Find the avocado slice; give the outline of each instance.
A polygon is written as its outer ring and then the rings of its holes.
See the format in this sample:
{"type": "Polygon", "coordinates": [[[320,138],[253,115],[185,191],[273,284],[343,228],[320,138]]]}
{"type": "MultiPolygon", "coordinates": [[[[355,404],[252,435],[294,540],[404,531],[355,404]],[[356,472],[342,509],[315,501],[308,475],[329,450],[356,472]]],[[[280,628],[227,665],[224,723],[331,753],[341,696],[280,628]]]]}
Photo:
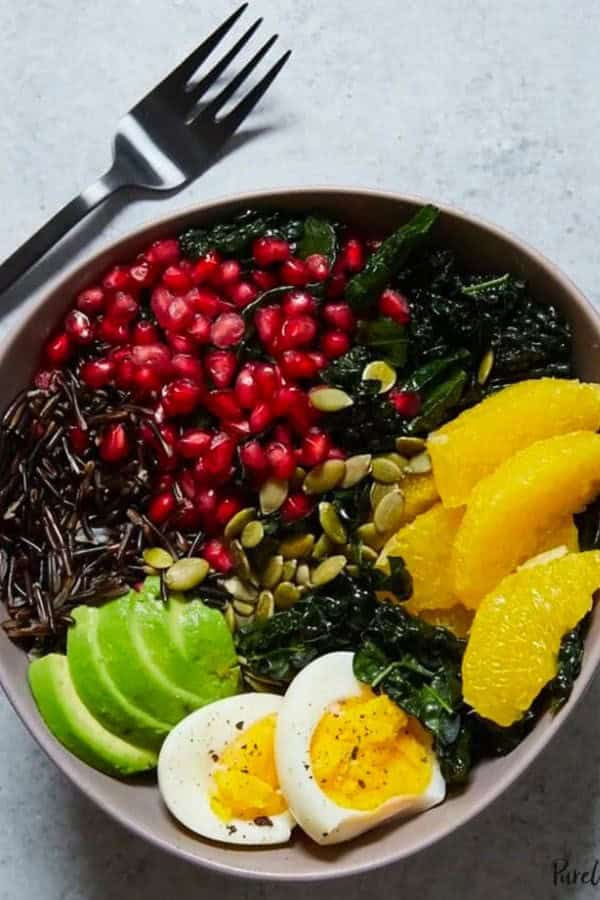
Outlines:
{"type": "Polygon", "coordinates": [[[170,593],[167,605],[144,592],[131,599],[129,614],[130,629],[145,645],[155,665],[173,683],[194,696],[196,708],[237,692],[239,688],[239,669],[232,636],[223,616],[219,611],[208,607],[199,599],[186,600],[182,594],[170,593]]]}
{"type": "Polygon", "coordinates": [[[77,693],[89,710],[106,729],[141,747],[158,750],[170,728],[169,724],[150,715],[131,703],[112,679],[102,655],[98,640],[98,629],[99,611],[96,607],[80,606],[73,610],[72,616],[77,624],[69,628],[67,640],[67,655],[70,673],[77,693]]]}
{"type": "Polygon", "coordinates": [[[137,594],[131,593],[99,608],[98,627],[98,643],[110,677],[120,691],[132,705],[152,716],[172,726],[198,707],[198,698],[191,692],[180,687],[166,676],[156,663],[143,638],[143,629],[136,621],[139,615],[155,615],[151,605],[160,601],[149,601],[148,607],[137,603],[137,594]],[[131,610],[134,604],[138,612],[132,617],[131,610]]]}
{"type": "Polygon", "coordinates": [[[157,765],[157,754],[149,750],[139,748],[108,731],[93,717],[76,692],[70,673],[67,657],[59,654],[51,654],[35,660],[29,666],[28,677],[33,696],[46,725],[53,735],[70,751],[85,762],[110,775],[125,776],[152,769],[157,765]]]}

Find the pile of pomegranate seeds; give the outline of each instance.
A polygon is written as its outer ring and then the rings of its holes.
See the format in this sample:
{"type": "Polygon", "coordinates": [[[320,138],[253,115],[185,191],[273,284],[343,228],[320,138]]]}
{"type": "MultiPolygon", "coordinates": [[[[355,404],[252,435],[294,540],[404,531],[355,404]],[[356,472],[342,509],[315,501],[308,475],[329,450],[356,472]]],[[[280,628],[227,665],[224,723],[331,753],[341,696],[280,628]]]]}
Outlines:
{"type": "MultiPolygon", "coordinates": [[[[43,367],[37,374],[36,385],[49,384],[53,370],[72,369],[90,391],[111,390],[148,410],[148,417],[134,428],[130,421],[108,423],[91,443],[75,422],[69,436],[74,451],[81,456],[91,455],[108,465],[119,466],[134,458],[139,444],[153,455],[152,495],[144,512],[156,526],[202,530],[207,537],[203,553],[217,571],[226,572],[233,565],[226,547],[218,539],[229,519],[244,506],[256,504],[256,493],[267,479],[290,480],[298,466],[309,469],[331,458],[344,458],[345,452],[331,441],[323,415],[309,402],[309,389],[317,383],[321,371],[352,348],[357,334],[357,320],[343,293],[348,280],[363,269],[370,253],[379,245],[354,236],[346,237],[332,266],[325,254],[315,253],[299,259],[289,241],[269,234],[254,239],[251,259],[226,258],[212,248],[196,261],[183,257],[178,239],[158,240],[129,264],[113,266],[98,283],[82,291],[57,332],[46,342],[43,367]]],[[[379,314],[405,325],[411,315],[405,297],[388,288],[378,299],[379,314]]],[[[280,512],[283,522],[291,522],[312,512],[313,500],[301,493],[290,493],[280,512]]],[[[397,410],[408,417],[418,412],[418,397],[396,392],[391,400],[397,410]]]]}

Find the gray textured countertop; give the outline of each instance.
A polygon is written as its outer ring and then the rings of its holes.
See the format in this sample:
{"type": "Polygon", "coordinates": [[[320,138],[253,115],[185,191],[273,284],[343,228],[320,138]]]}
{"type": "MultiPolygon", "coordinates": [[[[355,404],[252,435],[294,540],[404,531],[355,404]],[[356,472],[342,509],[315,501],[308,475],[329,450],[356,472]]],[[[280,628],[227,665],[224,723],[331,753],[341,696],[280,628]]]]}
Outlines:
{"type": "MultiPolygon", "coordinates": [[[[235,191],[279,185],[350,184],[413,192],[462,206],[508,227],[552,258],[598,303],[598,210],[600,206],[599,10],[596,0],[505,0],[500,4],[485,0],[328,0],[259,0],[252,4],[297,52],[255,122],[272,130],[226,157],[185,193],[167,200],[115,206],[97,215],[21,286],[24,294],[69,261],[168,208],[235,191]]],[[[110,134],[118,115],[186,54],[233,4],[203,4],[196,0],[40,0],[35,5],[6,0],[0,4],[0,196],[0,258],[5,255],[107,165],[110,134]]],[[[590,869],[600,852],[600,717],[600,683],[597,679],[561,734],[519,782],[481,816],[433,848],[408,861],[369,876],[307,888],[315,898],[354,900],[363,896],[442,898],[468,895],[471,900],[595,896],[598,889],[588,884],[553,886],[552,860],[567,856],[578,869],[590,869]]],[[[82,797],[44,757],[4,699],[0,697],[0,898],[14,900],[90,900],[222,897],[226,900],[276,900],[284,888],[224,879],[166,857],[121,829],[82,797]]],[[[306,896],[306,887],[285,886],[291,899],[306,896]]]]}

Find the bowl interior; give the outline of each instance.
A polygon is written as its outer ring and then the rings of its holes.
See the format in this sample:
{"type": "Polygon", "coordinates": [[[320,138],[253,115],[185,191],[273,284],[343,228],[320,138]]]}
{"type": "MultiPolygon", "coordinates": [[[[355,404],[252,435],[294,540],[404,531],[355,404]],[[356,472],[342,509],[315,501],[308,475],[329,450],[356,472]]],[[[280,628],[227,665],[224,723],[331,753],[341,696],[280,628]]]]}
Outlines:
{"type": "MultiPolygon", "coordinates": [[[[193,862],[247,877],[297,880],[341,876],[373,868],[412,854],[461,825],[495,798],[523,771],[556,731],[589,682],[600,657],[600,617],[596,609],[586,646],[583,668],[567,707],[555,718],[543,717],[529,737],[509,756],[478,765],[466,790],[449,797],[442,805],[401,824],[384,827],[338,848],[318,848],[298,834],[289,846],[260,850],[239,849],[204,841],[180,828],[164,809],[154,782],[127,783],[116,781],[88,767],[62,748],[46,730],[29,693],[26,677],[27,659],[0,631],[0,681],[19,715],[55,763],[89,796],[122,823],[152,842],[193,862]]],[[[40,345],[76,292],[111,264],[131,257],[156,237],[175,234],[187,224],[201,224],[227,217],[231,212],[250,206],[274,206],[299,209],[322,208],[348,221],[384,228],[400,225],[423,201],[416,198],[356,190],[326,189],[302,189],[293,191],[265,192],[207,204],[170,216],[131,235],[72,271],[51,294],[43,297],[0,353],[0,406],[5,406],[16,392],[26,385],[36,365],[40,345]]],[[[473,270],[511,272],[527,279],[537,300],[557,305],[573,325],[576,370],[580,378],[600,382],[600,322],[596,313],[568,279],[548,261],[504,232],[453,209],[444,209],[437,231],[439,241],[457,250],[473,270]]]]}

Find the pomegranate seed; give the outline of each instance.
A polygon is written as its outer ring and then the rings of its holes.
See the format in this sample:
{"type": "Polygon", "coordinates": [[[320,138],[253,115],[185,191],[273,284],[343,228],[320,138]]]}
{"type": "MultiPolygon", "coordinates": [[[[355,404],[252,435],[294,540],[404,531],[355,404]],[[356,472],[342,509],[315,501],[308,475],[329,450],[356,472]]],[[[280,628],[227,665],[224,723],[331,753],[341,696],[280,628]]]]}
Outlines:
{"type": "Polygon", "coordinates": [[[355,273],[360,271],[364,268],[365,262],[365,253],[363,243],[355,238],[350,238],[345,243],[342,249],[341,259],[343,266],[346,272],[355,273]]]}
{"type": "Polygon", "coordinates": [[[169,473],[162,473],[157,479],[155,486],[157,492],[171,490],[174,486],[175,481],[173,476],[169,473]]]}
{"type": "Polygon", "coordinates": [[[403,325],[408,323],[411,317],[410,310],[406,297],[397,291],[390,289],[386,289],[380,296],[378,302],[378,308],[380,313],[403,325]]]}
{"type": "Polygon", "coordinates": [[[129,329],[126,324],[117,322],[107,317],[104,317],[98,321],[97,337],[101,340],[109,344],[116,345],[122,345],[128,343],[129,337],[129,329]]]}
{"type": "Polygon", "coordinates": [[[145,365],[137,368],[133,377],[133,383],[137,393],[141,396],[148,396],[159,391],[163,385],[163,381],[160,373],[157,368],[149,365],[145,365]]]}
{"type": "Polygon", "coordinates": [[[114,379],[116,387],[122,390],[128,390],[134,383],[137,370],[131,358],[123,360],[117,364],[115,371],[114,379]]]}
{"type": "Polygon", "coordinates": [[[314,360],[305,352],[294,350],[286,350],[283,354],[280,361],[281,371],[286,379],[306,379],[313,378],[316,374],[318,370],[314,360]]]}
{"type": "Polygon", "coordinates": [[[321,414],[312,407],[306,396],[305,396],[302,403],[292,408],[289,412],[287,416],[289,423],[299,437],[304,437],[311,427],[313,427],[319,419],[321,414]]]}
{"type": "Polygon", "coordinates": [[[146,257],[150,263],[165,268],[178,262],[181,254],[179,243],[176,239],[166,239],[154,242],[146,253],[146,257]]]}
{"type": "Polygon", "coordinates": [[[278,390],[281,384],[281,379],[278,367],[268,363],[259,363],[255,365],[254,376],[258,390],[259,396],[263,401],[269,401],[275,394],[278,390]]]}
{"type": "Polygon", "coordinates": [[[155,344],[159,340],[158,332],[154,324],[147,320],[143,320],[136,323],[133,329],[131,337],[132,343],[135,345],[145,346],[155,344]]]}
{"type": "Polygon", "coordinates": [[[326,295],[328,299],[336,299],[342,296],[346,287],[347,279],[343,273],[339,272],[333,274],[329,280],[326,287],[326,295]]]}
{"type": "Polygon", "coordinates": [[[317,333],[317,326],[315,320],[307,316],[298,316],[294,318],[285,319],[282,326],[279,345],[282,350],[293,349],[306,346],[312,343],[317,333]]]}
{"type": "Polygon", "coordinates": [[[171,353],[168,347],[159,342],[146,345],[134,345],[131,349],[131,358],[136,366],[149,366],[154,368],[166,378],[171,372],[171,353]]]}
{"type": "Polygon", "coordinates": [[[72,345],[68,335],[64,332],[56,335],[48,340],[45,347],[45,357],[49,364],[60,369],[67,364],[72,352],[72,345]]]}
{"type": "Polygon", "coordinates": [[[108,426],[104,432],[100,445],[100,456],[105,462],[112,463],[116,463],[122,461],[129,455],[130,449],[130,444],[125,427],[121,423],[108,426]]]}
{"type": "Polygon", "coordinates": [[[153,444],[155,451],[157,465],[161,471],[172,471],[176,469],[178,464],[176,448],[178,436],[176,431],[172,426],[167,424],[159,427],[160,441],[155,435],[153,444]]]}
{"type": "Polygon", "coordinates": [[[199,429],[187,429],[179,439],[177,443],[177,453],[187,459],[195,459],[201,456],[207,451],[211,441],[211,435],[206,431],[199,429]]]}
{"type": "Polygon", "coordinates": [[[128,344],[113,348],[109,352],[109,357],[115,365],[127,359],[132,360],[132,349],[128,344]]]}
{"type": "Polygon", "coordinates": [[[238,374],[235,384],[235,393],[238,404],[244,409],[252,409],[258,401],[258,388],[252,370],[248,367],[244,367],[238,374]]]}
{"type": "Polygon", "coordinates": [[[151,296],[151,308],[160,326],[164,328],[168,328],[168,315],[169,307],[174,298],[172,294],[166,287],[159,285],[153,289],[151,296]]]}
{"type": "Polygon", "coordinates": [[[236,307],[243,308],[255,300],[258,295],[258,290],[254,285],[247,281],[239,281],[227,287],[227,294],[236,307]]]}
{"type": "Polygon", "coordinates": [[[333,447],[329,450],[327,458],[330,459],[334,459],[345,460],[347,457],[347,453],[340,448],[333,447]]]}
{"type": "Polygon", "coordinates": [[[239,498],[230,495],[222,498],[217,505],[215,512],[215,518],[218,524],[224,527],[230,519],[242,508],[242,503],[239,498]]]}
{"type": "Polygon", "coordinates": [[[237,364],[237,359],[234,352],[225,350],[212,350],[207,352],[204,358],[205,367],[211,378],[214,384],[218,388],[224,388],[229,387],[232,382],[236,372],[237,364]]]}
{"type": "Polygon", "coordinates": [[[308,283],[310,279],[310,275],[306,265],[305,261],[296,257],[291,257],[282,264],[279,270],[279,277],[281,284],[285,284],[302,286],[308,283]]]}
{"type": "Polygon", "coordinates": [[[261,291],[265,291],[270,290],[278,284],[277,278],[274,273],[261,269],[256,269],[251,271],[250,275],[253,282],[261,291]]]}
{"type": "Polygon", "coordinates": [[[210,342],[210,320],[204,315],[199,313],[195,315],[193,320],[187,331],[187,336],[198,344],[204,344],[210,342]]]}
{"type": "Polygon", "coordinates": [[[177,294],[185,294],[192,286],[192,282],[190,277],[184,272],[180,266],[175,265],[171,265],[163,272],[162,281],[167,288],[177,294]]]}
{"type": "Polygon", "coordinates": [[[175,354],[172,358],[171,364],[176,375],[180,378],[186,378],[198,384],[203,384],[204,380],[204,371],[201,361],[195,357],[185,354],[175,354]]]}
{"type": "Polygon", "coordinates": [[[214,277],[214,283],[220,286],[225,287],[239,281],[241,276],[241,266],[239,262],[235,260],[225,260],[220,265],[214,277]]]}
{"type": "Polygon", "coordinates": [[[411,418],[417,415],[421,408],[421,398],[417,392],[395,389],[390,392],[389,397],[395,409],[400,415],[411,418]]]}
{"type": "Polygon", "coordinates": [[[175,519],[177,527],[181,530],[196,530],[201,524],[201,516],[199,510],[196,508],[195,503],[187,499],[185,499],[179,503],[175,519]]]}
{"type": "Polygon", "coordinates": [[[39,390],[49,391],[53,390],[55,386],[57,375],[56,370],[39,370],[34,377],[34,384],[39,390]]]}
{"type": "Polygon", "coordinates": [[[237,401],[236,395],[234,391],[230,389],[210,391],[205,400],[207,407],[211,413],[220,419],[229,420],[236,420],[242,418],[242,411],[237,401]]]}
{"type": "Polygon", "coordinates": [[[167,310],[165,323],[163,327],[174,332],[179,333],[183,332],[187,330],[194,318],[194,308],[182,297],[176,297],[170,303],[167,310]]]}
{"type": "Polygon", "coordinates": [[[162,524],[171,516],[175,509],[176,505],[175,497],[171,491],[163,491],[152,498],[149,504],[147,512],[149,520],[158,525],[162,524]]]}
{"type": "Polygon", "coordinates": [[[330,263],[326,256],[319,254],[312,254],[307,257],[305,261],[310,281],[324,282],[329,275],[330,269],[330,263]]]}
{"type": "Polygon", "coordinates": [[[83,454],[89,445],[89,432],[76,425],[69,427],[69,439],[72,447],[79,455],[83,454]]]}
{"type": "Polygon", "coordinates": [[[196,507],[203,520],[211,519],[214,514],[217,506],[217,494],[214,488],[205,487],[196,491],[194,498],[196,507]]]}
{"type": "Polygon", "coordinates": [[[78,296],[76,303],[77,308],[83,313],[89,316],[95,316],[103,311],[105,299],[103,290],[99,286],[82,291],[78,296]]]}
{"type": "Polygon", "coordinates": [[[366,251],[370,254],[378,250],[381,246],[383,242],[383,239],[375,237],[371,237],[366,239],[365,243],[366,251]]]}
{"type": "Polygon", "coordinates": [[[175,353],[193,355],[196,351],[196,345],[195,343],[188,334],[181,334],[170,331],[166,331],[165,334],[166,339],[170,347],[175,353]]]}
{"type": "Polygon", "coordinates": [[[343,331],[337,330],[325,332],[321,337],[320,344],[322,350],[328,358],[332,359],[341,356],[350,350],[351,342],[348,334],[343,331]]]}
{"type": "Polygon", "coordinates": [[[192,470],[188,469],[185,469],[178,474],[178,483],[182,493],[189,500],[194,500],[196,496],[196,484],[192,470]]]}
{"type": "Polygon", "coordinates": [[[188,379],[179,379],[164,387],[162,393],[162,403],[164,408],[165,414],[169,417],[188,414],[194,411],[202,399],[202,388],[198,385],[188,379]]]}
{"type": "Polygon", "coordinates": [[[191,279],[194,284],[201,284],[214,281],[218,274],[221,262],[221,255],[216,251],[209,251],[194,264],[191,273],[191,279]]]}
{"type": "Polygon", "coordinates": [[[240,460],[244,468],[253,474],[264,475],[268,472],[269,463],[266,454],[261,444],[254,439],[241,446],[239,452],[240,460]]]}
{"type": "Polygon", "coordinates": [[[90,343],[93,339],[94,335],[94,330],[87,315],[79,310],[71,310],[67,315],[65,319],[65,330],[68,335],[75,343],[83,345],[90,343]]]}
{"type": "Polygon", "coordinates": [[[316,428],[311,428],[303,440],[299,456],[302,465],[312,467],[320,464],[326,460],[331,448],[331,441],[328,434],[316,428]]]}
{"type": "Polygon", "coordinates": [[[211,474],[219,474],[228,471],[231,465],[235,448],[235,443],[230,436],[223,432],[217,432],[212,438],[209,448],[204,459],[206,470],[211,474]]]}
{"type": "Polygon", "coordinates": [[[139,310],[139,305],[132,295],[128,292],[124,291],[117,291],[114,296],[110,301],[107,308],[106,314],[113,322],[120,323],[128,323],[137,317],[139,310]]]}
{"type": "Polygon", "coordinates": [[[188,292],[186,299],[193,304],[196,311],[212,319],[221,311],[222,303],[217,293],[208,288],[195,288],[188,292]]]}
{"type": "Polygon", "coordinates": [[[273,410],[275,416],[288,416],[291,410],[295,408],[299,408],[305,402],[305,394],[300,388],[287,385],[283,385],[277,392],[272,404],[273,410]]]}
{"type": "Polygon", "coordinates": [[[111,359],[99,358],[82,364],[80,371],[80,378],[86,386],[94,390],[99,389],[109,384],[113,376],[115,366],[111,359]]]}
{"type": "Polygon", "coordinates": [[[132,286],[129,271],[129,269],[123,266],[116,266],[106,274],[103,280],[103,286],[106,291],[126,291],[132,286]]]}
{"type": "Polygon", "coordinates": [[[281,506],[280,513],[282,520],[287,523],[299,520],[310,514],[314,507],[314,501],[308,496],[302,492],[298,492],[289,495],[281,506]]]}
{"type": "Polygon", "coordinates": [[[265,451],[269,464],[272,475],[276,478],[286,480],[292,476],[296,467],[295,456],[293,451],[289,446],[284,443],[278,442],[271,442],[266,446],[265,451]]]}
{"type": "Polygon", "coordinates": [[[318,351],[310,351],[308,355],[309,355],[314,364],[318,370],[320,370],[328,365],[328,360],[326,356],[322,353],[318,351]]]}
{"type": "Polygon", "coordinates": [[[290,428],[286,424],[278,423],[273,430],[273,435],[274,441],[284,444],[288,447],[292,447],[293,439],[290,428]]]}
{"type": "Polygon", "coordinates": [[[243,318],[236,313],[223,313],[213,322],[210,333],[211,342],[220,349],[236,345],[239,343],[244,334],[245,328],[245,324],[243,318]]]}
{"type": "Polygon", "coordinates": [[[229,551],[219,540],[214,539],[207,542],[202,550],[202,554],[212,568],[217,571],[224,574],[229,572],[233,567],[233,560],[229,551]]]}
{"type": "Polygon", "coordinates": [[[153,286],[157,278],[156,270],[152,267],[148,261],[142,259],[141,261],[130,267],[129,272],[131,280],[138,289],[149,288],[153,286]]]}
{"type": "Polygon", "coordinates": [[[298,289],[289,291],[284,295],[281,306],[281,310],[286,318],[300,316],[311,316],[315,314],[317,310],[317,305],[313,296],[305,290],[298,289]]]}
{"type": "Polygon", "coordinates": [[[267,347],[271,345],[280,332],[283,319],[281,307],[277,306],[266,306],[257,310],[254,317],[254,323],[261,342],[267,347]]]}
{"type": "Polygon", "coordinates": [[[259,433],[265,430],[273,420],[273,412],[271,407],[267,402],[259,402],[252,411],[249,418],[250,428],[253,433],[259,433]]]}
{"type": "Polygon", "coordinates": [[[288,260],[291,254],[290,246],[287,241],[273,236],[265,236],[254,241],[253,248],[253,256],[256,262],[260,267],[265,268],[278,263],[282,263],[288,260]]]}
{"type": "Polygon", "coordinates": [[[356,320],[353,312],[349,305],[345,303],[327,303],[322,310],[322,317],[326,323],[335,329],[348,332],[353,332],[356,323],[356,320]]]}

